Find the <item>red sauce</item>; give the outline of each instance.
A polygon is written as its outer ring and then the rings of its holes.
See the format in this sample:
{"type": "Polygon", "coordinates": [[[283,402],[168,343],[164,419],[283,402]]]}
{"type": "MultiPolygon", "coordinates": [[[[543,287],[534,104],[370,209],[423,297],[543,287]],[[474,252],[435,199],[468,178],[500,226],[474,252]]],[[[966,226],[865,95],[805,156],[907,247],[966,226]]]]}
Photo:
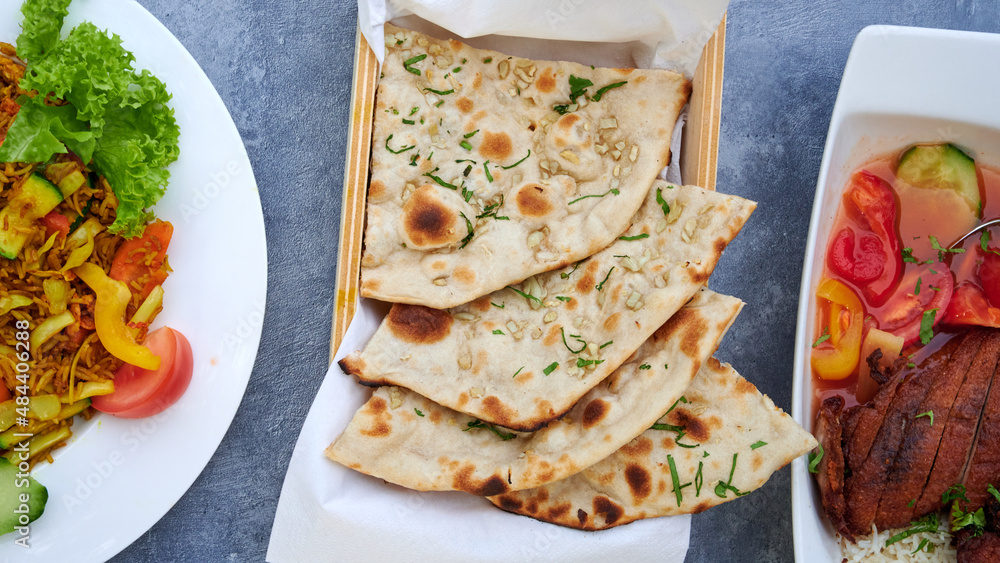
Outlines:
{"type": "MultiPolygon", "coordinates": [[[[938,191],[907,187],[897,181],[895,170],[904,149],[875,159],[856,170],[869,172],[884,180],[892,186],[897,206],[896,234],[904,247],[912,248],[912,254],[919,260],[936,259],[937,251],[933,250],[928,234],[937,237],[941,246],[946,248],[981,222],[1000,217],[1000,169],[976,164],[983,209],[980,221],[963,224],[960,219],[948,221],[941,201],[936,201],[927,193],[938,191]]],[[[909,357],[910,363],[904,372],[919,372],[929,368],[938,360],[932,356],[951,339],[967,331],[969,327],[949,327],[939,323],[934,329],[935,337],[926,345],[921,345],[919,341],[904,348],[902,354],[909,357]]],[[[963,242],[964,253],[947,255],[945,261],[954,275],[955,286],[964,281],[978,282],[978,268],[982,258],[978,251],[980,239],[978,234],[963,242]]],[[[814,412],[825,398],[838,395],[845,398],[845,408],[857,405],[856,395],[858,370],[841,380],[822,379],[813,372],[814,412]]],[[[836,279],[854,290],[862,302],[865,311],[866,327],[879,327],[884,321],[893,300],[879,307],[871,306],[862,291],[848,280],[838,275],[829,268],[824,250],[823,259],[824,266],[823,277],[836,279]]],[[[816,322],[818,336],[830,324],[823,307],[819,307],[816,322]]],[[[835,233],[846,223],[845,210],[841,204],[831,232],[835,233]]],[[[1000,246],[1000,227],[990,228],[993,247],[1000,246]]],[[[905,261],[901,278],[918,265],[905,261]]]]}

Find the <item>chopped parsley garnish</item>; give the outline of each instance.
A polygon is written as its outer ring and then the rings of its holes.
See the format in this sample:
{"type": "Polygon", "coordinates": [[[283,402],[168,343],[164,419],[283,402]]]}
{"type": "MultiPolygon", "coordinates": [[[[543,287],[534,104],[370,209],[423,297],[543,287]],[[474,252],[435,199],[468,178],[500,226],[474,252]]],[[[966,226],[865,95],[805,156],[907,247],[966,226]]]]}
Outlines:
{"type": "Polygon", "coordinates": [[[409,125],[414,125],[415,123],[415,121],[404,118],[402,119],[402,123],[409,125]]]}
{"type": "Polygon", "coordinates": [[[474,190],[467,190],[463,184],[462,191],[462,195],[464,199],[467,203],[470,201],[474,194],[474,190]]]}
{"type": "MultiPolygon", "coordinates": [[[[703,462],[699,460],[699,465],[694,481],[696,488],[696,497],[700,497],[700,491],[702,487],[703,483],[703,472],[702,474],[703,466],[703,462]]],[[[705,451],[705,456],[709,455],[705,451]]]]}
{"type": "Polygon", "coordinates": [[[632,236],[623,236],[619,237],[619,240],[628,241],[632,241],[644,239],[650,236],[648,233],[643,233],[638,235],[632,236]]]}
{"type": "Polygon", "coordinates": [[[924,345],[928,344],[933,337],[933,327],[936,314],[938,307],[924,312],[921,320],[920,331],[920,335],[921,343],[924,345]]]}
{"type": "Polygon", "coordinates": [[[538,302],[539,304],[543,304],[542,303],[541,299],[532,295],[526,293],[511,286],[506,286],[506,288],[510,289],[516,293],[527,299],[538,302]]]}
{"type": "Polygon", "coordinates": [[[483,59],[483,63],[486,64],[491,63],[493,59],[491,58],[493,57],[488,57],[483,59]]]}
{"type": "Polygon", "coordinates": [[[486,423],[478,419],[476,419],[467,423],[467,427],[462,430],[467,431],[476,428],[488,429],[497,435],[501,440],[506,441],[517,437],[515,434],[502,431],[492,424],[486,423]]]}
{"type": "Polygon", "coordinates": [[[481,214],[476,216],[477,219],[487,217],[492,217],[497,220],[509,220],[509,217],[505,216],[498,216],[497,214],[504,201],[504,196],[501,194],[499,203],[492,203],[486,206],[481,214]]]}
{"type": "Polygon", "coordinates": [[[673,487],[673,491],[675,494],[677,502],[677,506],[680,507],[683,500],[682,489],[683,488],[680,484],[675,463],[671,454],[667,456],[673,487]]]}
{"type": "Polygon", "coordinates": [[[571,297],[561,296],[556,296],[556,299],[561,300],[559,301],[567,302],[571,301],[572,298],[571,297]]]}
{"type": "Polygon", "coordinates": [[[904,263],[907,262],[919,264],[919,262],[912,254],[912,247],[904,247],[901,252],[902,256],[902,260],[904,263]]]}
{"type": "Polygon", "coordinates": [[[489,164],[489,160],[483,163],[485,174],[489,182],[491,183],[495,180],[490,172],[488,165],[489,164]]]}
{"type": "Polygon", "coordinates": [[[452,73],[457,73],[461,71],[462,69],[462,67],[460,66],[456,67],[452,70],[452,73]]]}
{"type": "Polygon", "coordinates": [[[420,54],[422,55],[417,55],[403,62],[403,66],[405,70],[416,75],[421,75],[420,69],[412,68],[412,65],[426,58],[428,54],[420,54]]]}
{"type": "Polygon", "coordinates": [[[751,445],[751,449],[754,450],[763,446],[767,445],[767,442],[762,441],[758,441],[751,445]]]}
{"type": "Polygon", "coordinates": [[[428,91],[438,95],[448,95],[454,93],[454,89],[447,90],[445,91],[437,90],[429,88],[425,88],[423,89],[425,92],[428,91]]]}
{"type": "Polygon", "coordinates": [[[468,230],[468,234],[462,239],[462,243],[459,247],[460,250],[465,247],[473,239],[474,233],[473,227],[471,222],[463,213],[459,213],[465,221],[468,230]]]}
{"type": "Polygon", "coordinates": [[[606,360],[585,360],[581,358],[577,358],[576,367],[580,368],[585,367],[592,365],[598,365],[604,362],[606,360]]]}
{"type": "Polygon", "coordinates": [[[455,160],[455,163],[460,163],[467,162],[473,164],[471,165],[476,165],[477,161],[469,159],[458,159],[460,160],[455,160]]]}
{"type": "Polygon", "coordinates": [[[515,167],[523,162],[529,157],[530,157],[531,153],[530,149],[529,148],[527,155],[520,160],[511,165],[507,166],[501,166],[502,169],[506,170],[515,167]]]}
{"type": "Polygon", "coordinates": [[[468,141],[464,140],[460,142],[460,146],[465,149],[465,150],[470,151],[472,150],[472,146],[468,141]]]}
{"type": "Polygon", "coordinates": [[[611,267],[611,268],[608,273],[602,281],[594,287],[599,291],[602,291],[604,285],[608,280],[615,267],[611,267]]]}
{"type": "MultiPolygon", "coordinates": [[[[676,432],[678,434],[675,438],[675,442],[678,446],[686,448],[693,448],[698,446],[700,444],[683,444],[679,441],[686,435],[686,427],[674,425],[667,423],[655,423],[649,428],[655,430],[676,432]]],[[[665,419],[676,407],[681,402],[687,403],[689,402],[686,398],[681,396],[660,419],[665,419]]]]}
{"type": "Polygon", "coordinates": [[[737,488],[732,485],[733,478],[737,462],[738,454],[737,452],[733,457],[733,462],[729,478],[726,482],[721,481],[715,486],[715,494],[721,498],[726,498],[728,494],[728,491],[732,491],[737,497],[749,494],[748,492],[742,492],[737,488]]]}
{"type": "Polygon", "coordinates": [[[491,302],[491,305],[500,309],[504,309],[505,308],[505,304],[502,304],[498,305],[495,303],[491,302]]]}
{"type": "Polygon", "coordinates": [[[957,484],[950,487],[942,494],[942,503],[946,504],[955,500],[962,500],[969,503],[967,496],[966,497],[967,490],[965,486],[961,484],[957,484]]]}
{"type": "Polygon", "coordinates": [[[821,336],[814,342],[813,347],[814,348],[820,344],[831,338],[829,331],[829,326],[825,327],[824,326],[824,330],[821,336]]]}
{"type": "Polygon", "coordinates": [[[394,154],[399,154],[409,150],[415,148],[415,145],[405,146],[397,150],[393,150],[389,145],[389,141],[394,137],[391,133],[387,138],[385,144],[386,149],[390,152],[394,154]]]}
{"type": "Polygon", "coordinates": [[[938,518],[936,513],[932,513],[916,521],[911,521],[911,527],[908,529],[887,539],[884,546],[887,547],[897,542],[919,533],[933,533],[937,531],[939,526],[938,518]]]}
{"type": "MultiPolygon", "coordinates": [[[[953,506],[951,525],[951,531],[957,531],[966,528],[972,528],[973,536],[977,537],[981,535],[985,526],[985,514],[982,507],[973,512],[968,512],[964,511],[959,507],[959,503],[955,502],[953,506]]],[[[935,526],[934,530],[938,529],[935,526]]]]}
{"type": "Polygon", "coordinates": [[[570,272],[566,273],[565,272],[560,274],[561,279],[567,279],[572,275],[582,262],[583,261],[580,261],[575,264],[573,268],[570,272]]]}
{"type": "Polygon", "coordinates": [[[604,93],[614,88],[620,87],[626,84],[627,82],[625,81],[620,82],[607,85],[599,89],[591,99],[593,101],[600,101],[604,93]]]}
{"type": "Polygon", "coordinates": [[[656,202],[660,205],[663,212],[666,217],[670,212],[670,208],[667,202],[663,199],[662,194],[662,190],[658,187],[656,191],[656,202]]]}
{"type": "Polygon", "coordinates": [[[465,134],[464,137],[466,139],[470,138],[477,134],[479,131],[479,129],[475,130],[475,131],[465,134]]]}
{"type": "Polygon", "coordinates": [[[494,329],[492,332],[492,334],[497,335],[505,335],[505,334],[502,330],[498,329],[494,329]]]}
{"type": "Polygon", "coordinates": [[[911,552],[911,555],[918,553],[918,552],[926,550],[927,553],[933,553],[934,549],[934,545],[929,543],[929,538],[922,538],[920,542],[915,550],[911,552]]]}
{"type": "Polygon", "coordinates": [[[553,110],[562,115],[567,114],[570,110],[570,106],[576,103],[576,99],[581,96],[585,96],[586,88],[592,86],[593,82],[587,79],[570,75],[569,79],[570,91],[570,102],[566,104],[561,104],[553,106],[553,110]]]}
{"type": "Polygon", "coordinates": [[[419,416],[422,417],[426,416],[418,409],[414,408],[415,413],[419,416]]]}
{"type": "Polygon", "coordinates": [[[810,452],[808,456],[808,468],[809,472],[814,474],[819,472],[818,466],[824,455],[824,447],[820,444],[817,452],[810,452]]]}
{"type": "Polygon", "coordinates": [[[950,249],[941,247],[938,240],[935,236],[931,235],[930,234],[929,238],[931,245],[933,249],[938,251],[938,261],[944,261],[944,255],[947,253],[964,253],[966,249],[960,248],[950,249]]]}
{"type": "Polygon", "coordinates": [[[466,165],[468,166],[464,169],[463,174],[464,177],[468,177],[468,176],[472,169],[472,165],[466,165]]]}
{"type": "Polygon", "coordinates": [[[609,341],[599,346],[599,349],[603,349],[603,348],[612,344],[613,344],[613,341],[609,341]]]}
{"type": "Polygon", "coordinates": [[[907,505],[908,507],[912,508],[916,502],[917,499],[915,498],[913,499],[911,499],[907,505]]]}
{"type": "Polygon", "coordinates": [[[914,295],[919,295],[922,281],[922,277],[918,277],[918,279],[916,283],[914,291],[914,295]]]}
{"type": "Polygon", "coordinates": [[[420,157],[419,153],[413,154],[410,160],[410,166],[417,166],[416,160],[420,157]]]}
{"type": "Polygon", "coordinates": [[[669,364],[664,364],[664,369],[669,369],[669,364]]]}
{"type": "MultiPolygon", "coordinates": [[[[446,188],[454,190],[458,190],[458,187],[445,181],[439,177],[432,174],[440,169],[436,168],[430,172],[422,174],[424,176],[429,177],[439,185],[446,188]]],[[[430,157],[427,158],[430,160],[430,157]]]]}
{"type": "Polygon", "coordinates": [[[615,195],[619,195],[620,191],[614,188],[611,188],[606,192],[602,194],[594,194],[582,196],[571,201],[566,205],[571,205],[575,203],[584,199],[591,198],[601,198],[611,193],[615,195]]]}
{"type": "Polygon", "coordinates": [[[415,114],[419,111],[419,107],[415,106],[416,107],[411,108],[409,115],[410,116],[414,115],[415,114]]]}
{"type": "Polygon", "coordinates": [[[521,366],[515,373],[512,378],[516,378],[516,377],[524,368],[524,366],[521,366]]]}
{"type": "Polygon", "coordinates": [[[564,327],[560,327],[560,331],[562,336],[562,340],[567,349],[573,354],[577,354],[583,351],[586,347],[586,342],[579,337],[579,335],[570,335],[571,337],[576,339],[581,345],[581,348],[578,350],[574,350],[568,345],[564,331],[564,327]]]}
{"type": "Polygon", "coordinates": [[[435,107],[440,107],[444,104],[444,100],[441,100],[434,104],[435,107]]]}
{"type": "Polygon", "coordinates": [[[1000,501],[1000,491],[999,491],[991,484],[987,484],[987,492],[989,492],[999,503],[1000,501]]]}
{"type": "Polygon", "coordinates": [[[559,364],[558,362],[554,362],[542,370],[545,376],[547,376],[553,372],[554,370],[558,368],[559,364]]]}
{"type": "Polygon", "coordinates": [[[930,425],[933,426],[934,420],[934,414],[932,410],[930,410],[923,413],[921,413],[915,416],[915,418],[926,417],[928,417],[930,421],[930,425]]]}
{"type": "Polygon", "coordinates": [[[647,370],[651,369],[651,365],[649,364],[645,364],[640,365],[639,370],[647,370]]]}

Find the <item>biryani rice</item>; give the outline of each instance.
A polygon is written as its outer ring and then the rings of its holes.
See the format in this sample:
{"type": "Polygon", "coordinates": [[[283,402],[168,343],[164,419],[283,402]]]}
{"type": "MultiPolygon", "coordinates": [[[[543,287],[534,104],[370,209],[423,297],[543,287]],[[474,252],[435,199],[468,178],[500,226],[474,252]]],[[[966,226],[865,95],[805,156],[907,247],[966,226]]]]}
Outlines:
{"type": "MultiPolygon", "coordinates": [[[[15,352],[18,343],[16,321],[28,321],[32,330],[48,318],[69,310],[74,322],[31,351],[28,375],[29,395],[59,394],[65,404],[84,398],[87,385],[113,382],[114,375],[123,362],[108,353],[96,335],[93,315],[96,295],[90,287],[64,266],[73,247],[66,246],[70,236],[58,233],[47,234],[44,226],[37,221],[17,260],[0,258],[0,376],[12,396],[16,396],[18,370],[15,352]],[[45,280],[65,280],[69,285],[69,294],[55,302],[45,293],[45,280]],[[32,303],[9,309],[12,296],[28,297],[32,303]]],[[[91,173],[74,155],[57,155],[55,162],[76,162],[94,185],[85,184],[54,209],[68,217],[77,217],[76,225],[95,217],[105,228],[93,238],[94,248],[86,261],[100,266],[105,273],[109,273],[114,256],[124,239],[106,231],[116,218],[117,199],[105,178],[91,173]]],[[[17,87],[25,68],[16,58],[12,46],[0,42],[0,142],[4,137],[19,108],[16,98],[27,93],[17,87]]],[[[21,184],[33,173],[47,174],[36,164],[0,163],[0,208],[6,205],[11,196],[19,192],[21,184]]],[[[32,421],[27,430],[37,436],[71,426],[75,416],[59,422],[32,421]]],[[[32,457],[32,465],[42,460],[52,461],[51,451],[64,445],[64,440],[32,457]]],[[[133,290],[132,300],[126,312],[126,318],[130,318],[143,299],[133,290]]],[[[88,419],[95,413],[89,406],[80,414],[88,419]]],[[[150,251],[147,256],[138,258],[148,263],[156,253],[150,251]]],[[[140,341],[145,335],[146,326],[142,325],[138,337],[140,341]]],[[[16,425],[8,431],[25,431],[24,427],[16,425]]]]}

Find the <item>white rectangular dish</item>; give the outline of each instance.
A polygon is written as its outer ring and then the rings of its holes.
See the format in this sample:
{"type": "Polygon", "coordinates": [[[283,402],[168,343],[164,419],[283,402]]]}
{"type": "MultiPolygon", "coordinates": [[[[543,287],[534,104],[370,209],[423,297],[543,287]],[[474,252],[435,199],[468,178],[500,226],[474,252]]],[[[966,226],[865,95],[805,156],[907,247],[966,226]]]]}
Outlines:
{"type": "MultiPolygon", "coordinates": [[[[823,258],[844,187],[852,171],[876,157],[919,142],[951,142],[963,148],[972,158],[996,165],[1000,147],[1000,74],[988,71],[1000,58],[1000,35],[890,26],[869,26],[857,36],[848,59],[833,112],[817,185],[803,268],[797,324],[792,409],[794,420],[812,432],[814,395],[810,364],[811,344],[815,338],[816,301],[814,292],[823,272],[823,258]]],[[[792,501],[795,556],[797,561],[842,561],[834,529],[824,515],[816,483],[808,472],[806,458],[799,458],[792,463],[792,501]]]]}

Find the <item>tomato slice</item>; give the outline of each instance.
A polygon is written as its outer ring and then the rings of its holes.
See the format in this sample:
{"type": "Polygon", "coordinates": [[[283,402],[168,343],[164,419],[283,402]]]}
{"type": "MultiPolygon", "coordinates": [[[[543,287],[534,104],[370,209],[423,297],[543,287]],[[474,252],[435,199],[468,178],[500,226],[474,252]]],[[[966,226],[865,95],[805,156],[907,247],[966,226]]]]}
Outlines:
{"type": "Polygon", "coordinates": [[[991,307],[1000,307],[1000,256],[995,248],[991,248],[985,252],[982,264],[979,267],[978,274],[982,284],[982,288],[991,307]]]}
{"type": "Polygon", "coordinates": [[[966,281],[958,285],[948,306],[944,320],[945,323],[955,325],[974,325],[1000,328],[1000,308],[991,306],[986,294],[982,288],[971,282],[966,281]]]}
{"type": "Polygon", "coordinates": [[[143,300],[155,286],[163,284],[168,274],[165,261],[167,249],[172,236],[173,228],[171,223],[163,221],[156,221],[147,225],[142,236],[124,241],[116,252],[109,273],[109,277],[126,283],[134,295],[137,291],[143,300]]]}
{"type": "Polygon", "coordinates": [[[952,297],[954,286],[953,274],[945,263],[936,263],[931,265],[926,264],[911,268],[900,281],[895,291],[884,306],[877,313],[880,329],[904,338],[904,347],[918,340],[924,313],[929,310],[936,309],[934,325],[938,324],[945,315],[945,310],[952,297]]]}
{"type": "Polygon", "coordinates": [[[46,232],[46,237],[50,236],[55,232],[61,232],[64,236],[68,235],[70,228],[70,223],[67,217],[53,210],[46,215],[42,217],[40,221],[46,232]]]}
{"type": "Polygon", "coordinates": [[[878,307],[887,301],[899,281],[903,268],[900,240],[895,231],[897,208],[894,194],[890,185],[880,178],[870,173],[861,171],[853,175],[843,197],[845,213],[841,220],[841,227],[832,239],[828,254],[828,266],[835,272],[863,292],[868,304],[878,307]]]}
{"type": "Polygon", "coordinates": [[[160,367],[155,370],[144,369],[130,364],[124,364],[115,375],[115,392],[93,398],[93,405],[95,409],[123,418],[140,418],[150,416],[161,412],[176,402],[186,390],[190,382],[193,370],[193,358],[190,344],[181,333],[165,326],[150,333],[142,344],[161,358],[160,367]]]}

